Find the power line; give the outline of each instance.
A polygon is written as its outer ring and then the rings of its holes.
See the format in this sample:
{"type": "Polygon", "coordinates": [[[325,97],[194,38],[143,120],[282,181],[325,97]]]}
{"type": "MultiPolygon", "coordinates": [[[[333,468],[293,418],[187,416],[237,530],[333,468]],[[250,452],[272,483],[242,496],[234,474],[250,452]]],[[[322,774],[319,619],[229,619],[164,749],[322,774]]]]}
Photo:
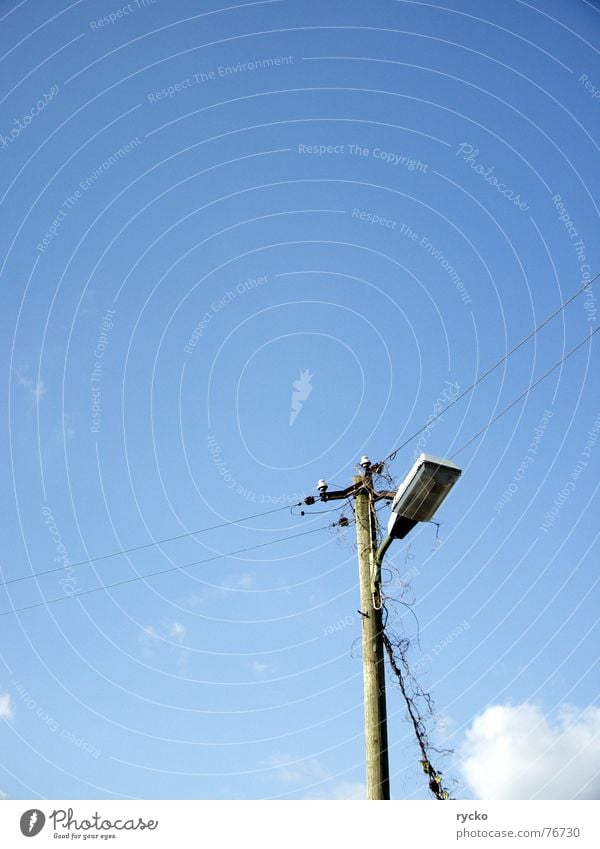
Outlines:
{"type": "MultiPolygon", "coordinates": [[[[149,543],[124,549],[108,554],[73,563],[69,563],[68,568],[73,568],[108,559],[113,557],[138,551],[173,541],[201,534],[213,530],[237,524],[241,522],[268,515],[302,505],[301,503],[290,506],[286,506],[229,521],[205,528],[159,540],[149,543]]],[[[0,588],[19,582],[63,571],[66,567],[62,566],[3,581],[0,581],[0,588]]]]}
{"type": "Polygon", "coordinates": [[[569,357],[590,340],[594,334],[600,330],[599,326],[587,336],[578,344],[565,355],[543,375],[536,381],[532,384],[506,407],[492,419],[477,433],[466,443],[452,455],[450,459],[453,459],[481,435],[494,423],[506,413],[554,371],[562,365],[569,357]]]}
{"type": "Polygon", "coordinates": [[[435,421],[440,418],[452,407],[508,359],[513,354],[536,334],[557,315],[564,310],[567,306],[596,280],[600,276],[600,272],[578,290],[530,333],[525,337],[497,362],[485,372],[472,384],[454,399],[438,414],[431,417],[426,424],[414,433],[388,455],[382,462],[393,461],[399,451],[407,445],[435,421]]]}
{"type": "Polygon", "coordinates": [[[63,601],[69,599],[76,598],[98,592],[116,588],[135,582],[174,572],[176,572],[196,566],[270,546],[282,542],[302,537],[331,528],[333,525],[326,525],[318,528],[248,547],[225,553],[215,555],[205,559],[141,575],[110,584],[97,587],[71,594],[67,594],[30,605],[0,612],[0,617],[19,613],[63,601]]]}

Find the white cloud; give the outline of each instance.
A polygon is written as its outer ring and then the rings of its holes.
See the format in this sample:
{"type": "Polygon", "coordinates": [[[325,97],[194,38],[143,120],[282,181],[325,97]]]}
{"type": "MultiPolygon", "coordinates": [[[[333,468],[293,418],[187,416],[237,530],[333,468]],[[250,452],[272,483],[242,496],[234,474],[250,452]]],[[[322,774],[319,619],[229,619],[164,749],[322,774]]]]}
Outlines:
{"type": "Polygon", "coordinates": [[[552,718],[545,716],[540,707],[527,703],[517,705],[499,705],[488,708],[473,721],[459,752],[463,777],[473,795],[481,799],[600,799],[600,708],[590,707],[580,711],[567,705],[552,718]]]}
{"type": "Polygon", "coordinates": [[[5,792],[1,790],[0,791],[0,800],[5,800],[8,798],[8,794],[5,792]]]}
{"type": "Polygon", "coordinates": [[[0,694],[0,719],[4,719],[6,720],[11,719],[14,715],[14,709],[11,703],[11,699],[10,694],[0,694]]]}

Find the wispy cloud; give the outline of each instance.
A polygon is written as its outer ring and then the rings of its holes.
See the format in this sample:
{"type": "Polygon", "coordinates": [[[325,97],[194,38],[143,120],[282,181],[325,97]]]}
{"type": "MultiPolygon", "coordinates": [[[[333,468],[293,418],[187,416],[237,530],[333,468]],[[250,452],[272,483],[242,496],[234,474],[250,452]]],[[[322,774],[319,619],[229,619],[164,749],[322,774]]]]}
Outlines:
{"type": "Polygon", "coordinates": [[[473,721],[459,752],[464,780],[476,798],[525,800],[532,799],[600,799],[600,708],[590,707],[580,710],[567,705],[551,718],[545,715],[539,706],[527,702],[517,705],[498,705],[489,707],[473,721]]]}
{"type": "Polygon", "coordinates": [[[302,794],[298,797],[304,799],[361,800],[366,799],[366,789],[363,783],[342,779],[335,775],[316,758],[295,758],[286,753],[278,752],[273,754],[266,760],[265,765],[272,767],[278,784],[283,784],[289,787],[289,795],[302,794]]]}
{"type": "Polygon", "coordinates": [[[2,790],[0,788],[0,800],[4,800],[8,799],[8,794],[2,790]]]}
{"type": "Polygon", "coordinates": [[[6,693],[4,694],[0,694],[0,719],[6,719],[4,720],[12,719],[14,715],[14,709],[12,705],[11,700],[10,694],[6,693]]]}
{"type": "Polygon", "coordinates": [[[254,673],[260,674],[271,673],[275,671],[275,668],[272,664],[260,661],[254,661],[250,664],[250,668],[254,673]]]}
{"type": "Polygon", "coordinates": [[[23,387],[27,392],[32,403],[36,406],[38,405],[41,399],[46,393],[46,389],[44,381],[40,378],[34,381],[28,378],[22,370],[15,369],[15,371],[19,385],[23,387]]]}
{"type": "Polygon", "coordinates": [[[152,654],[152,645],[160,638],[152,626],[147,626],[142,629],[138,637],[138,640],[142,646],[146,655],[152,654]]]}
{"type": "Polygon", "coordinates": [[[176,621],[162,623],[160,626],[147,626],[142,629],[138,637],[139,642],[146,657],[157,657],[162,651],[167,650],[175,656],[177,673],[182,676],[186,676],[188,672],[189,657],[190,653],[185,641],[189,630],[182,624],[176,621]],[[173,645],[173,640],[177,645],[173,645]]]}
{"type": "Polygon", "coordinates": [[[275,752],[266,760],[266,765],[273,768],[277,771],[277,776],[278,780],[288,785],[296,785],[309,782],[316,782],[328,779],[331,775],[326,768],[315,758],[295,758],[290,754],[283,752],[275,752]]]}
{"type": "Polygon", "coordinates": [[[75,430],[73,421],[73,417],[65,413],[63,417],[62,438],[63,441],[70,441],[74,439],[75,435],[75,430]]]}
{"type": "Polygon", "coordinates": [[[243,573],[222,580],[220,585],[223,590],[246,590],[251,588],[255,582],[255,575],[251,573],[243,573]]]}
{"type": "Polygon", "coordinates": [[[339,781],[332,781],[330,785],[330,792],[326,795],[317,796],[312,798],[343,800],[366,800],[366,787],[364,783],[338,780],[339,781]]]}
{"type": "Polygon", "coordinates": [[[187,632],[187,628],[178,622],[172,622],[169,626],[168,631],[170,636],[178,642],[182,644],[185,639],[187,632]]]}

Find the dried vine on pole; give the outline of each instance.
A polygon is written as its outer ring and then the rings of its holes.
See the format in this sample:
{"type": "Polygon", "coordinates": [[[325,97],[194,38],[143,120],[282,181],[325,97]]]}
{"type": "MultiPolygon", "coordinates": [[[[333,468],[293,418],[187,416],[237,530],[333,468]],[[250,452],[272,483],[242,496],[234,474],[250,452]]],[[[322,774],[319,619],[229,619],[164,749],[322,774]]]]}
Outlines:
{"type": "Polygon", "coordinates": [[[388,609],[384,602],[383,642],[391,669],[396,677],[421,754],[421,766],[428,779],[429,790],[437,800],[446,800],[450,798],[449,790],[443,786],[443,774],[433,766],[430,755],[430,750],[440,754],[448,754],[449,750],[440,751],[430,745],[426,727],[426,715],[433,715],[433,703],[430,695],[424,691],[416,681],[410,669],[407,655],[411,645],[410,639],[394,634],[388,626],[388,609]],[[419,706],[420,701],[426,706],[424,712],[419,706]]]}

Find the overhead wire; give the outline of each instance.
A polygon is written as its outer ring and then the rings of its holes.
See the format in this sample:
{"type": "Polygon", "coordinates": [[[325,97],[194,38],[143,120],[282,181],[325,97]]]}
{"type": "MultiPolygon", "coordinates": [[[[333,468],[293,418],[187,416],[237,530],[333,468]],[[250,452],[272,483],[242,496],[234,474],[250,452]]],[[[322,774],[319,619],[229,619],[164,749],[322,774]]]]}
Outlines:
{"type": "Polygon", "coordinates": [[[313,534],[325,530],[330,529],[333,525],[326,525],[306,531],[228,552],[215,555],[205,559],[136,576],[116,582],[73,593],[66,594],[29,605],[0,612],[0,618],[56,603],[69,599],[77,598],[101,591],[105,591],[123,586],[134,582],[188,569],[195,566],[201,565],[252,551],[279,543],[313,534]]]}
{"type": "Polygon", "coordinates": [[[301,510],[298,514],[292,511],[296,508],[302,506],[302,504],[298,504],[291,508],[291,514],[296,518],[300,517],[318,515],[325,514],[333,512],[338,512],[342,509],[338,506],[322,510],[301,510]]]}
{"type": "MultiPolygon", "coordinates": [[[[389,454],[382,462],[392,461],[399,451],[413,440],[463,398],[562,311],[600,276],[599,272],[564,302],[550,315],[499,360],[482,374],[468,387],[448,404],[441,412],[431,417],[425,425],[415,432],[389,454]]],[[[194,536],[286,510],[293,512],[294,508],[303,506],[303,501],[291,506],[287,505],[192,531],[143,544],[122,549],[106,554],[69,564],[69,568],[74,568],[95,563],[115,557],[136,552],[194,536]]],[[[269,545],[319,530],[313,530],[226,554],[152,573],[146,576],[138,576],[125,581],[84,591],[15,610],[0,612],[0,616],[18,612],[73,597],[112,588],[137,580],[187,568],[196,565],[269,545]]],[[[452,455],[452,460],[481,435],[494,423],[506,413],[588,341],[600,328],[595,329],[546,372],[491,420],[466,443],[452,455]]],[[[5,587],[20,582],[64,571],[66,567],[62,566],[0,581],[0,587],[5,587]]],[[[313,511],[316,514],[330,511],[313,511]]]]}
{"type": "MultiPolygon", "coordinates": [[[[270,510],[218,524],[205,528],[166,538],[149,543],[119,550],[115,552],[68,564],[68,568],[74,568],[112,558],[118,556],[135,552],[185,538],[199,535],[206,532],[226,527],[285,510],[300,506],[301,502],[290,507],[287,505],[270,510]]],[[[0,588],[16,583],[47,575],[64,571],[65,565],[6,580],[0,580],[0,588]]]]}
{"type": "Polygon", "coordinates": [[[561,312],[600,276],[600,272],[587,282],[563,303],[550,315],[499,360],[481,375],[468,387],[448,404],[441,412],[429,418],[427,423],[394,449],[382,462],[393,461],[398,452],[429,427],[432,423],[440,418],[452,407],[462,399],[528,341],[534,336],[548,323],[561,312]]]}
{"type": "MultiPolygon", "coordinates": [[[[431,762],[428,752],[429,748],[424,721],[415,700],[408,691],[405,675],[410,675],[406,653],[409,644],[404,640],[393,642],[386,632],[384,623],[382,638],[390,665],[397,678],[421,752],[421,765],[428,778],[429,789],[438,800],[450,799],[449,791],[444,786],[442,773],[437,771],[431,762]],[[396,656],[395,647],[398,651],[400,664],[396,656]],[[404,672],[400,666],[404,665],[404,672]]],[[[540,377],[515,399],[495,416],[460,448],[451,455],[452,460],[479,437],[493,424],[504,415],[556,370],[578,350],[591,340],[600,327],[592,331],[540,377]]],[[[437,526],[436,539],[439,539],[439,523],[431,522],[437,526]]],[[[395,451],[385,459],[393,458],[395,451]]],[[[406,605],[410,611],[414,614],[410,606],[406,605]]]]}
{"type": "Polygon", "coordinates": [[[481,435],[493,424],[504,415],[522,399],[553,372],[558,368],[574,353],[591,339],[600,329],[599,327],[592,331],[579,343],[566,354],[537,380],[532,384],[506,407],[486,424],[486,425],[458,450],[452,454],[450,459],[453,459],[481,435]]]}

